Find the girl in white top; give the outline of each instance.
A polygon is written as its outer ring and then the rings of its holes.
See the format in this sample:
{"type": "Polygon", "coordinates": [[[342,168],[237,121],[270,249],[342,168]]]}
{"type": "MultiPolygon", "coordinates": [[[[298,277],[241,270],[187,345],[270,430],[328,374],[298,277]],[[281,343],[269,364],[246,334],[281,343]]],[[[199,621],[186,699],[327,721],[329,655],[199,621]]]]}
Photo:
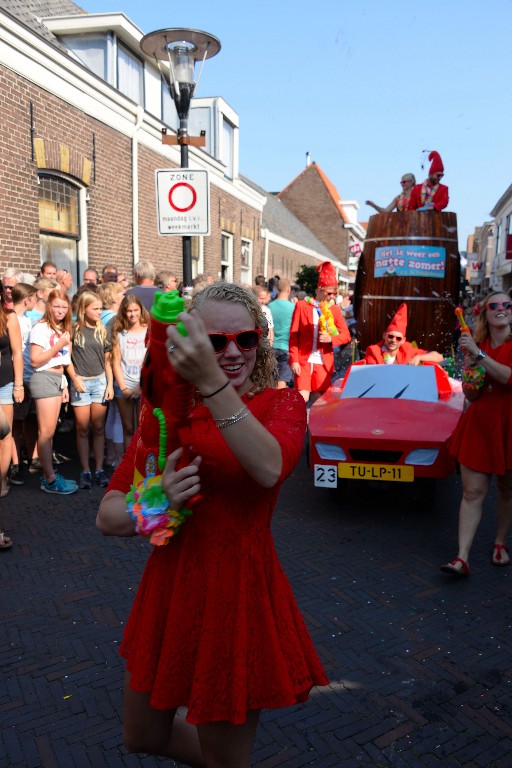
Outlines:
{"type": "Polygon", "coordinates": [[[138,423],[140,400],[140,378],[142,363],[146,352],[145,341],[149,319],[149,315],[138,297],[128,293],[121,303],[117,318],[113,321],[112,336],[112,364],[115,381],[114,392],[119,409],[123,425],[125,448],[129,445],[138,423]]]}
{"type": "Polygon", "coordinates": [[[43,317],[32,329],[30,337],[31,363],[35,370],[30,381],[31,394],[35,401],[38,424],[38,456],[45,475],[41,478],[41,490],[50,493],[69,494],[78,490],[77,483],[66,480],[58,473],[54,471],[52,458],[53,448],[53,439],[58,420],[61,404],[69,401],[69,393],[64,371],[66,367],[74,375],[71,362],[71,306],[69,297],[63,289],[58,288],[50,292],[43,317]]]}

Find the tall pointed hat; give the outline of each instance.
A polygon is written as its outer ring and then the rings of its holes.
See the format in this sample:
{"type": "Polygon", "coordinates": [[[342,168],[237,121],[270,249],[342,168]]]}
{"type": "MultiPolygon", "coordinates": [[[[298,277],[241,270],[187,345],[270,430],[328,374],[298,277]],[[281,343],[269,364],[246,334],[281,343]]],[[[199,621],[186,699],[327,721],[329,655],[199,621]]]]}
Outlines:
{"type": "Polygon", "coordinates": [[[326,261],[317,266],[316,270],[319,274],[318,282],[317,287],[322,288],[337,286],[338,282],[335,269],[331,262],[326,261]]]}
{"type": "Polygon", "coordinates": [[[444,173],[444,168],[443,163],[441,157],[438,152],[432,151],[429,155],[429,159],[431,162],[430,170],[429,171],[429,176],[438,173],[444,173]]]}
{"type": "Polygon", "coordinates": [[[397,310],[386,330],[386,333],[393,332],[400,333],[405,339],[407,327],[407,305],[404,303],[402,303],[397,310]]]}

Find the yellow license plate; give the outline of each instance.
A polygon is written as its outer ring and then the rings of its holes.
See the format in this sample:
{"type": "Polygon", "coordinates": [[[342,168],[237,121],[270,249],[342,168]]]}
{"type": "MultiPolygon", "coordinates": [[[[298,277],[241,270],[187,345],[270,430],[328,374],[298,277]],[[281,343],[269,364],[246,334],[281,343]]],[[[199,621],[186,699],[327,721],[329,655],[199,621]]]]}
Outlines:
{"type": "Polygon", "coordinates": [[[338,465],[338,478],[357,480],[377,480],[403,482],[414,482],[414,470],[413,466],[378,464],[350,463],[344,463],[340,462],[338,465]]]}

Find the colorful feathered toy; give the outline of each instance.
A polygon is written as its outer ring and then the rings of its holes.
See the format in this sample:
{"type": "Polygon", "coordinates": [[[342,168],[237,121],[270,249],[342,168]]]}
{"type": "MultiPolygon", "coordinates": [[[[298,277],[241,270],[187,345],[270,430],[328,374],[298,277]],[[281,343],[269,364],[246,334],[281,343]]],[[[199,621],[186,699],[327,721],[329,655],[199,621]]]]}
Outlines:
{"type": "Polygon", "coordinates": [[[136,532],[149,538],[150,543],[156,546],[161,546],[166,544],[178,533],[181,526],[192,513],[190,510],[184,508],[177,510],[170,507],[169,501],[162,488],[162,472],[165,466],[167,453],[167,433],[165,417],[161,409],[155,408],[153,412],[160,425],[160,441],[158,461],[159,474],[153,473],[148,472],[144,478],[130,489],[126,496],[127,508],[129,513],[136,522],[136,532]]]}
{"type": "MultiPolygon", "coordinates": [[[[485,380],[485,369],[480,366],[468,366],[465,364],[462,370],[461,376],[463,384],[468,390],[478,391],[484,386],[485,380]]],[[[455,310],[455,314],[459,321],[461,332],[471,336],[471,332],[465,320],[462,308],[458,307],[455,310]]]]}

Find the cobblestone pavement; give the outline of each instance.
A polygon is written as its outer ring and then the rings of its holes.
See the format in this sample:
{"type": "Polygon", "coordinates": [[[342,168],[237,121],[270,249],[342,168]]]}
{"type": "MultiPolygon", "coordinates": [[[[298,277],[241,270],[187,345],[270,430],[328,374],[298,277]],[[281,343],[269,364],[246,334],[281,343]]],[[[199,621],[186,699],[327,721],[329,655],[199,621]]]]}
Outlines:
{"type": "MultiPolygon", "coordinates": [[[[349,485],[337,498],[313,487],[304,457],[281,493],[274,524],[277,548],[330,679],[331,687],[315,690],[309,703],[290,709],[262,713],[252,764],[258,768],[313,766],[447,768],[509,768],[512,764],[511,569],[492,567],[489,560],[494,524],[494,495],[490,498],[484,522],[475,542],[471,577],[453,582],[437,568],[454,555],[460,482],[456,476],[439,484],[434,509],[426,512],[415,489],[349,485]]],[[[38,476],[31,475],[26,486],[13,488],[7,498],[1,500],[0,520],[15,542],[12,550],[1,552],[0,653],[2,663],[0,765],[10,768],[150,768],[171,763],[162,759],[125,753],[121,742],[122,664],[117,652],[121,635],[149,547],[143,540],[104,539],[93,525],[102,490],[98,488],[64,497],[44,495],[38,488],[38,476]]],[[[59,450],[71,450],[72,435],[61,435],[59,450]]],[[[78,476],[74,462],[64,468],[65,476],[78,476]]]]}

